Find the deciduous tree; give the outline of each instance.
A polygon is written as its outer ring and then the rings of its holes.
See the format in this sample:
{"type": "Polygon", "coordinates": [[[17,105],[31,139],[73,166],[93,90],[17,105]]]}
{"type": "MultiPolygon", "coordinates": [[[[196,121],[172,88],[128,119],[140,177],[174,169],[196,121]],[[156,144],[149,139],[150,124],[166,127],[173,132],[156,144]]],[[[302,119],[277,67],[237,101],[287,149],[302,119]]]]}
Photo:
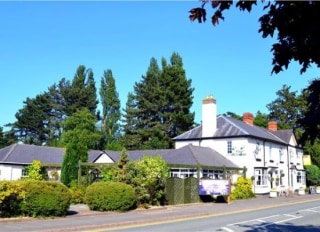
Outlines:
{"type": "MultiPolygon", "coordinates": [[[[320,30],[319,26],[320,20],[318,16],[320,9],[320,1],[261,1],[261,4],[264,4],[264,10],[268,11],[259,18],[260,25],[259,32],[264,38],[277,36],[277,41],[272,46],[271,50],[273,54],[273,58],[272,62],[273,66],[272,73],[280,73],[284,68],[287,69],[291,61],[296,61],[302,66],[300,72],[303,73],[309,68],[311,64],[316,64],[319,68],[320,62],[320,34],[320,30]]],[[[257,5],[257,1],[225,1],[203,0],[200,7],[191,9],[189,17],[192,21],[196,20],[200,23],[206,21],[207,13],[206,5],[210,5],[214,10],[211,20],[213,25],[219,24],[219,20],[224,18],[223,14],[225,10],[229,10],[233,4],[241,10],[250,12],[253,6],[257,5]]]]}
{"type": "MultiPolygon", "coordinates": [[[[98,146],[99,139],[101,135],[96,127],[96,122],[97,122],[95,118],[87,108],[82,108],[84,109],[79,110],[71,116],[66,119],[62,124],[63,128],[62,139],[61,137],[60,145],[64,147],[66,145],[71,142],[82,144],[88,149],[96,149],[98,146]]],[[[83,157],[80,161],[86,162],[87,158],[83,157]]]]}
{"type": "Polygon", "coordinates": [[[304,95],[297,92],[299,91],[291,91],[291,86],[283,85],[281,90],[276,91],[277,98],[273,101],[267,105],[269,112],[269,118],[278,122],[279,129],[290,129],[297,128],[297,124],[298,120],[302,117],[306,109],[307,103],[304,95]]]}
{"type": "Polygon", "coordinates": [[[101,79],[100,91],[100,96],[102,107],[101,129],[103,137],[102,139],[103,147],[108,149],[116,143],[119,143],[120,125],[120,120],[121,116],[119,95],[116,88],[116,83],[114,78],[110,69],[104,71],[104,75],[101,79]]]}

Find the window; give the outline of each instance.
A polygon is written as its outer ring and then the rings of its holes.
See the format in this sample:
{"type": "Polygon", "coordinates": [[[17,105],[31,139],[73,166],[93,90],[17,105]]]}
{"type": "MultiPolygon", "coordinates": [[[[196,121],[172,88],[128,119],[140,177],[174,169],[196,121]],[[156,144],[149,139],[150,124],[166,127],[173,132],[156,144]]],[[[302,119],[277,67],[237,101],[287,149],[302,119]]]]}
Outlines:
{"type": "Polygon", "coordinates": [[[301,171],[298,171],[297,174],[296,179],[297,177],[297,183],[299,183],[305,185],[305,172],[301,171]]]}
{"type": "Polygon", "coordinates": [[[23,168],[21,173],[21,177],[27,177],[28,175],[27,169],[25,168],[23,168]]]}
{"type": "Polygon", "coordinates": [[[292,150],[290,148],[289,152],[290,160],[290,164],[293,164],[294,162],[294,155],[292,150]]]}
{"type": "MultiPolygon", "coordinates": [[[[203,172],[203,177],[207,177],[213,179],[223,179],[223,170],[208,170],[204,169],[203,172]]],[[[229,178],[228,176],[230,176],[229,173],[227,173],[227,178],[229,178]]]]}
{"type": "Polygon", "coordinates": [[[227,153],[230,154],[232,153],[232,142],[233,141],[229,140],[227,142],[227,153]]]}
{"type": "Polygon", "coordinates": [[[193,177],[197,177],[197,169],[195,169],[175,168],[176,169],[171,169],[170,172],[170,177],[177,177],[182,178],[193,177]]]}
{"type": "Polygon", "coordinates": [[[267,185],[268,175],[267,173],[267,169],[255,169],[255,185],[259,186],[266,185],[267,185]]]}
{"type": "Polygon", "coordinates": [[[284,153],[282,148],[280,148],[279,151],[279,157],[280,163],[284,163],[284,153]]]}
{"type": "Polygon", "coordinates": [[[259,142],[256,142],[256,146],[254,151],[253,152],[255,157],[257,161],[261,161],[261,157],[260,153],[261,149],[261,146],[259,142]]]}
{"type": "Polygon", "coordinates": [[[270,145],[269,148],[269,160],[272,161],[273,161],[272,154],[272,145],[270,145]]]}

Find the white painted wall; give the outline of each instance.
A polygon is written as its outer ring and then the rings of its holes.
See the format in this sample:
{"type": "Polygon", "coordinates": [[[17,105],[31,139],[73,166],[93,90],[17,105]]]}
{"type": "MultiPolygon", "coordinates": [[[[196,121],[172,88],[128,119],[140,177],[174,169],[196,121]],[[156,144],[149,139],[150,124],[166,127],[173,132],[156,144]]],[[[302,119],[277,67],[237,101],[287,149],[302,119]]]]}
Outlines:
{"type": "Polygon", "coordinates": [[[94,162],[97,163],[114,163],[114,162],[108,155],[104,154],[100,155],[100,157],[94,162]]]}
{"type": "Polygon", "coordinates": [[[24,169],[24,166],[20,165],[2,164],[0,164],[0,172],[1,172],[0,176],[0,180],[16,180],[21,179],[22,170],[24,169]]]}
{"type": "MultiPolygon", "coordinates": [[[[176,142],[176,148],[178,148],[191,144],[196,146],[209,147],[215,150],[241,167],[247,166],[247,177],[255,176],[255,168],[265,168],[269,171],[272,170],[274,174],[271,176],[274,178],[273,182],[273,186],[276,186],[276,181],[280,186],[280,181],[275,180],[280,177],[280,173],[283,172],[285,176],[282,179],[282,185],[284,185],[286,189],[290,189],[295,190],[304,185],[305,187],[305,182],[301,183],[297,183],[297,174],[298,170],[303,170],[303,150],[295,148],[295,139],[291,139],[292,146],[287,147],[286,145],[274,143],[257,139],[247,138],[234,138],[230,139],[226,138],[227,139],[206,139],[199,141],[190,141],[176,142]],[[228,140],[232,140],[233,153],[227,154],[228,140]],[[290,170],[291,165],[295,165],[297,170],[293,171],[290,170]]],[[[272,179],[270,178],[269,182],[263,186],[259,186],[255,189],[256,193],[268,193],[271,188],[271,183],[272,179]]]]}

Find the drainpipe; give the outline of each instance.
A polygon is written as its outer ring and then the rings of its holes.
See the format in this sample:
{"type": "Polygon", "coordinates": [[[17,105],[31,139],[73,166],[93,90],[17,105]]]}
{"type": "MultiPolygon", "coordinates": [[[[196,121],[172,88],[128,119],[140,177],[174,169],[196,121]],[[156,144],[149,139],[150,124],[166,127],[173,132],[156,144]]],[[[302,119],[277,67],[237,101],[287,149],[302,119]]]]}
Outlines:
{"type": "Polygon", "coordinates": [[[290,165],[289,154],[289,148],[287,145],[287,177],[288,175],[287,180],[288,180],[287,184],[288,182],[288,187],[290,187],[290,190],[292,185],[293,185],[291,177],[292,173],[290,165]]]}
{"type": "Polygon", "coordinates": [[[266,150],[265,152],[266,147],[265,149],[265,142],[266,142],[264,139],[263,144],[263,159],[264,167],[266,167],[266,162],[265,159],[266,161],[265,156],[266,150]]]}

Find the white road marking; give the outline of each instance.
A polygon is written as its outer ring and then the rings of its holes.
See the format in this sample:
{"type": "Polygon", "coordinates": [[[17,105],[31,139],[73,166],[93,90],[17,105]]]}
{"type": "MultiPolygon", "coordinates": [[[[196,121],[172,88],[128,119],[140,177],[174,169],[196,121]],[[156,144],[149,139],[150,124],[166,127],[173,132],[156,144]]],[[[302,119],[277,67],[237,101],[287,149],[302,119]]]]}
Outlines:
{"type": "Polygon", "coordinates": [[[233,230],[226,227],[221,227],[220,229],[224,230],[228,232],[235,232],[233,230]]]}
{"type": "Polygon", "coordinates": [[[272,216],[266,217],[254,219],[253,220],[243,221],[235,223],[229,224],[226,226],[232,226],[240,224],[248,224],[246,223],[257,221],[263,222],[267,221],[263,219],[269,219],[271,218],[281,216],[279,215],[274,215],[272,216]]]}
{"type": "MultiPolygon", "coordinates": [[[[289,221],[305,217],[303,216],[298,216],[291,214],[277,214],[279,215],[274,215],[267,217],[253,219],[251,220],[243,221],[235,223],[227,224],[226,227],[222,227],[219,229],[221,229],[228,232],[235,232],[231,229],[227,227],[237,226],[240,226],[244,224],[255,223],[265,223],[262,225],[255,225],[257,226],[252,225],[252,228],[259,228],[274,224],[278,224],[289,221]],[[276,217],[285,217],[283,218],[285,219],[272,222],[269,220],[276,217]]],[[[300,212],[305,212],[303,211],[315,213],[320,213],[320,207],[314,207],[307,209],[297,211],[300,212]]]]}
{"type": "Polygon", "coordinates": [[[302,216],[297,216],[288,214],[284,214],[284,216],[290,217],[289,218],[282,220],[274,222],[276,224],[282,223],[285,222],[292,220],[298,219],[304,217],[302,216]]]}

